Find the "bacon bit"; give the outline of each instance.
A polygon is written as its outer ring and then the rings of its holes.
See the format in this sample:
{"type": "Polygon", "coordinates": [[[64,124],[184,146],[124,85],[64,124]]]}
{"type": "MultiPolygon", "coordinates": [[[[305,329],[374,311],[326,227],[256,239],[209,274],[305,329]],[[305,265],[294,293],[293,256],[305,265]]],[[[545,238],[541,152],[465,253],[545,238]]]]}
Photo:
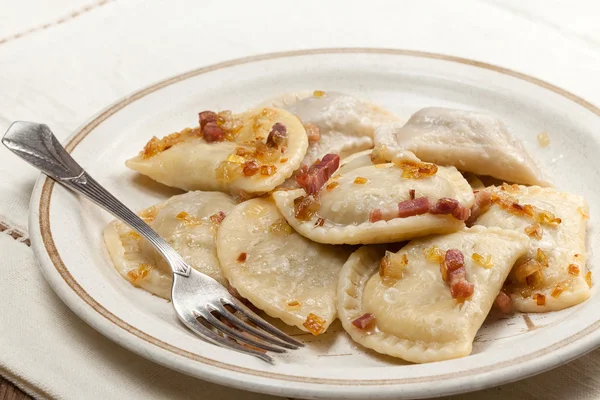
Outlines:
{"type": "Polygon", "coordinates": [[[586,208],[580,207],[578,207],[577,210],[583,218],[584,219],[589,219],[589,215],[585,209],[586,208]]]}
{"type": "Polygon", "coordinates": [[[216,123],[217,121],[217,115],[215,112],[211,111],[203,111],[199,113],[199,124],[202,131],[205,127],[207,123],[216,123]]]}
{"type": "Polygon", "coordinates": [[[505,314],[509,314],[512,310],[512,301],[510,297],[504,292],[500,291],[495,300],[495,304],[500,311],[505,314]]]}
{"type": "Polygon", "coordinates": [[[210,220],[215,224],[221,224],[224,219],[225,219],[226,215],[223,211],[219,211],[219,212],[210,216],[210,220]]]}
{"type": "Polygon", "coordinates": [[[588,271],[585,276],[585,280],[589,288],[593,287],[592,286],[592,272],[590,271],[588,271]]]}
{"type": "Polygon", "coordinates": [[[301,173],[296,176],[297,183],[310,195],[317,193],[325,183],[338,168],[339,167],[340,157],[336,154],[328,154],[323,157],[323,160],[310,167],[306,173],[301,173]]]}
{"type": "Polygon", "coordinates": [[[398,218],[405,218],[413,216],[420,215],[424,214],[430,211],[429,206],[429,200],[425,197],[421,197],[416,199],[403,201],[398,204],[398,218]]]}
{"type": "Polygon", "coordinates": [[[140,213],[140,217],[147,223],[154,221],[159,211],[159,209],[155,206],[153,206],[149,208],[144,210],[140,213]]]}
{"type": "Polygon", "coordinates": [[[394,161],[395,165],[403,170],[402,178],[409,179],[419,179],[429,177],[434,175],[438,172],[438,167],[434,164],[410,160],[403,159],[403,160],[394,161]]]}
{"type": "Polygon", "coordinates": [[[363,330],[368,330],[373,328],[375,324],[375,316],[370,313],[366,313],[361,316],[353,320],[352,323],[356,328],[363,330]]]}
{"type": "Polygon", "coordinates": [[[298,300],[292,300],[287,302],[287,306],[291,308],[298,308],[302,305],[301,304],[298,300]]]}
{"type": "Polygon", "coordinates": [[[310,123],[303,124],[305,129],[308,137],[309,144],[315,143],[320,141],[320,130],[318,126],[314,124],[310,123]]]}
{"type": "Polygon", "coordinates": [[[364,184],[368,182],[368,179],[363,177],[356,177],[354,181],[352,182],[355,184],[364,184]]]}
{"type": "Polygon", "coordinates": [[[487,269],[492,268],[494,265],[492,260],[492,256],[488,254],[489,255],[481,255],[477,253],[473,253],[472,258],[472,260],[476,262],[478,264],[487,269]]]}
{"type": "Polygon", "coordinates": [[[234,180],[243,175],[242,169],[240,164],[230,162],[226,161],[222,161],[216,169],[215,173],[217,180],[221,180],[227,182],[234,180]]]}
{"type": "Polygon", "coordinates": [[[206,142],[210,143],[219,141],[223,141],[225,137],[225,131],[219,126],[218,126],[216,122],[207,122],[202,129],[203,137],[206,142]]]}
{"type": "Polygon", "coordinates": [[[504,182],[501,187],[501,190],[513,193],[516,193],[520,191],[519,185],[515,184],[510,185],[505,182],[504,182]]]}
{"type": "Polygon", "coordinates": [[[277,148],[280,146],[287,145],[287,130],[286,126],[280,123],[275,123],[272,127],[272,129],[269,134],[267,138],[266,144],[268,147],[277,148]]]}
{"type": "Polygon", "coordinates": [[[280,159],[280,163],[286,163],[288,160],[288,158],[284,158],[286,157],[280,159]]]}
{"type": "Polygon", "coordinates": [[[528,277],[536,273],[541,272],[542,267],[541,263],[533,259],[529,259],[518,264],[514,267],[514,276],[517,281],[521,283],[525,283],[528,277]]]}
{"type": "Polygon", "coordinates": [[[543,236],[543,231],[540,224],[539,223],[535,223],[524,228],[524,232],[530,237],[534,238],[537,240],[541,240],[543,236]]]}
{"type": "Polygon", "coordinates": [[[309,332],[316,336],[323,333],[326,320],[312,313],[309,313],[303,325],[309,332]]]}
{"type": "Polygon", "coordinates": [[[535,293],[537,294],[534,294],[533,298],[538,306],[544,306],[546,302],[546,297],[545,295],[540,293],[535,293]]]}
{"type": "Polygon", "coordinates": [[[326,94],[326,92],[320,90],[316,90],[313,92],[313,96],[316,97],[324,97],[326,94]]]}
{"type": "Polygon", "coordinates": [[[554,298],[558,298],[562,293],[565,289],[564,285],[562,283],[558,283],[560,284],[557,284],[551,293],[551,296],[554,298]]]}
{"type": "Polygon", "coordinates": [[[537,138],[538,144],[543,148],[547,147],[550,143],[550,139],[548,134],[547,132],[543,132],[539,134],[538,133],[537,138]]]}
{"type": "Polygon", "coordinates": [[[265,176],[269,176],[274,174],[276,172],[277,168],[273,165],[263,165],[260,167],[260,171],[261,175],[265,176]]]}
{"type": "Polygon", "coordinates": [[[549,264],[548,263],[547,258],[544,252],[539,248],[538,247],[536,255],[536,259],[543,267],[548,268],[549,264]]]}
{"type": "Polygon", "coordinates": [[[492,194],[488,191],[482,190],[474,192],[475,201],[471,210],[471,215],[466,221],[467,226],[472,226],[479,217],[488,210],[491,205],[492,201],[492,194]]]}
{"type": "Polygon", "coordinates": [[[379,267],[379,274],[382,279],[382,282],[387,285],[391,285],[395,284],[398,280],[402,278],[404,269],[408,264],[408,259],[406,253],[400,256],[391,252],[386,251],[384,256],[381,261],[379,267]]]}
{"type": "Polygon", "coordinates": [[[377,222],[381,220],[382,220],[382,213],[380,209],[373,209],[369,214],[369,222],[377,222]]]}
{"type": "Polygon", "coordinates": [[[240,254],[237,259],[237,262],[245,262],[247,258],[247,253],[243,252],[241,253],[240,254]]]}
{"type": "Polygon", "coordinates": [[[272,223],[269,228],[269,231],[276,234],[282,234],[286,236],[292,233],[292,229],[291,227],[284,218],[279,218],[272,223]]]}
{"type": "Polygon", "coordinates": [[[450,287],[451,296],[455,299],[461,302],[472,296],[474,291],[474,284],[467,281],[466,276],[466,270],[464,264],[464,257],[461,251],[457,249],[449,249],[446,253],[443,261],[440,267],[442,272],[442,278],[449,283],[450,287]]]}
{"type": "Polygon", "coordinates": [[[127,275],[131,282],[135,284],[138,280],[144,279],[148,274],[152,268],[153,267],[147,264],[141,264],[137,269],[128,271],[127,275]]]}
{"type": "Polygon", "coordinates": [[[409,196],[411,200],[414,200],[415,198],[415,191],[416,190],[413,189],[409,190],[409,196]]]}
{"type": "Polygon", "coordinates": [[[438,247],[434,245],[430,248],[423,249],[423,253],[426,259],[430,262],[438,263],[442,263],[444,259],[445,255],[445,252],[443,251],[438,247]]]}
{"type": "Polygon", "coordinates": [[[455,218],[459,220],[464,221],[468,219],[470,215],[470,209],[463,207],[457,200],[449,198],[440,198],[434,205],[430,207],[429,212],[432,214],[450,214],[455,218]]]}
{"type": "Polygon", "coordinates": [[[320,227],[324,225],[325,221],[324,219],[319,217],[315,223],[314,225],[320,227]]]}
{"type": "Polygon", "coordinates": [[[243,171],[244,176],[248,177],[251,176],[255,175],[259,170],[260,169],[258,165],[255,161],[246,161],[243,165],[242,171],[243,171]]]}
{"type": "Polygon", "coordinates": [[[568,267],[568,272],[570,275],[577,276],[580,274],[580,269],[577,265],[573,264],[570,264],[568,267]]]}
{"type": "Polygon", "coordinates": [[[339,186],[339,182],[335,181],[326,185],[326,190],[329,191],[330,191],[339,186]]]}
{"type": "Polygon", "coordinates": [[[320,208],[320,202],[317,196],[310,195],[302,196],[294,199],[294,214],[297,219],[305,221],[309,221],[320,208]]]}

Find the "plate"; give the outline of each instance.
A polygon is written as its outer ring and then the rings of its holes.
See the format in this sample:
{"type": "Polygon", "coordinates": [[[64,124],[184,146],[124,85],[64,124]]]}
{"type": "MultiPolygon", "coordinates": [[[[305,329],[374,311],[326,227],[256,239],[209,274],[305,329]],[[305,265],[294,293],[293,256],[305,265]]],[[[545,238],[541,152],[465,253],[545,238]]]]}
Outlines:
{"type": "MultiPolygon", "coordinates": [[[[516,380],[550,369],[594,349],[600,342],[600,299],[595,288],[591,299],[576,307],[550,314],[519,314],[509,318],[491,315],[478,333],[471,357],[416,366],[374,353],[352,342],[337,322],[326,335],[315,337],[289,328],[289,332],[308,344],[304,349],[278,357],[275,365],[202,342],[179,323],[169,303],[131,286],[113,269],[102,239],[102,229],[112,218],[93,204],[42,176],[38,181],[32,199],[29,224],[32,244],[47,280],[64,302],[85,321],[119,344],[151,360],[199,378],[238,388],[283,396],[313,398],[418,398],[476,390],[516,380]]],[[[600,244],[600,235],[594,222],[600,215],[600,145],[597,130],[600,125],[600,109],[569,93],[529,76],[479,62],[442,55],[411,51],[367,49],[330,49],[271,54],[235,60],[191,71],[148,87],[108,107],[73,134],[65,146],[90,174],[131,208],[139,210],[178,192],[160,185],[125,168],[124,161],[138,152],[152,135],[160,136],[197,123],[197,112],[206,109],[244,110],[278,93],[308,89],[337,90],[368,99],[406,118],[424,106],[442,106],[489,111],[501,117],[552,177],[559,188],[586,196],[590,204],[589,264],[594,274],[599,260],[591,251],[600,244]],[[535,137],[545,130],[550,135],[550,146],[542,150],[535,137]]]]}

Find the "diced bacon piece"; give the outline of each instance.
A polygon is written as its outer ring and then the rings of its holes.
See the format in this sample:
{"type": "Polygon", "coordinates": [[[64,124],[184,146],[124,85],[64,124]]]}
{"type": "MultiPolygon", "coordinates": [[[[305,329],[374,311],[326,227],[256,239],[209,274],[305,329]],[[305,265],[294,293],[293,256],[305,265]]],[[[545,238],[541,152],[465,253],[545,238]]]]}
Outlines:
{"type": "Polygon", "coordinates": [[[467,219],[470,214],[470,210],[462,206],[457,200],[449,198],[441,198],[433,205],[431,207],[429,211],[432,214],[446,214],[451,215],[455,218],[463,221],[467,219]]]}
{"type": "Polygon", "coordinates": [[[216,123],[218,115],[215,112],[211,111],[203,111],[199,113],[199,123],[201,130],[203,130],[207,123],[211,122],[216,123]]]}
{"type": "Polygon", "coordinates": [[[336,154],[328,154],[323,157],[323,159],[309,168],[307,172],[299,174],[295,177],[297,182],[309,195],[317,193],[321,188],[338,168],[339,167],[340,157],[336,154]]]}
{"type": "Polygon", "coordinates": [[[419,215],[426,214],[429,210],[429,200],[425,197],[421,197],[416,199],[403,201],[398,204],[398,217],[403,218],[419,215]]]}
{"type": "Polygon", "coordinates": [[[202,128],[203,138],[209,143],[217,141],[222,141],[225,135],[225,131],[220,127],[218,126],[216,122],[209,122],[205,124],[203,130],[202,128]]]}
{"type": "Polygon", "coordinates": [[[320,141],[320,130],[318,126],[314,124],[310,123],[304,124],[304,125],[308,138],[309,143],[315,143],[319,141],[320,141]]]}
{"type": "Polygon", "coordinates": [[[381,209],[377,209],[379,208],[372,210],[369,215],[369,222],[374,222],[381,221],[382,219],[382,214],[381,209]]]}
{"type": "Polygon", "coordinates": [[[471,215],[466,221],[467,226],[472,226],[475,222],[482,214],[488,210],[492,202],[492,194],[488,191],[483,190],[479,191],[474,191],[474,203],[471,209],[471,215]]]}
{"type": "Polygon", "coordinates": [[[266,142],[267,146],[274,148],[287,144],[287,130],[286,126],[280,123],[275,123],[272,128],[271,132],[269,134],[266,142]]]}
{"type": "Polygon", "coordinates": [[[447,271],[446,278],[450,286],[451,296],[455,299],[462,301],[472,296],[474,289],[474,285],[466,280],[466,270],[464,264],[464,256],[460,250],[455,249],[451,249],[446,252],[442,267],[444,267],[443,270],[447,271]]]}
{"type": "Polygon", "coordinates": [[[500,291],[495,300],[495,304],[498,309],[505,314],[509,314],[512,310],[512,301],[510,297],[504,292],[500,291]]]}
{"type": "Polygon", "coordinates": [[[370,313],[366,313],[352,321],[352,323],[356,328],[364,330],[369,328],[373,325],[375,321],[375,317],[374,315],[370,313]]]}
{"type": "Polygon", "coordinates": [[[373,222],[382,221],[380,220],[388,221],[394,218],[398,218],[398,210],[394,207],[395,208],[387,209],[380,209],[378,208],[371,211],[369,215],[369,222],[373,222]]]}
{"type": "Polygon", "coordinates": [[[414,200],[415,198],[415,191],[416,190],[413,189],[409,190],[409,195],[411,200],[414,200]]]}
{"type": "Polygon", "coordinates": [[[246,161],[243,165],[243,172],[244,176],[252,176],[259,172],[260,168],[256,162],[252,160],[250,161],[246,161]]]}

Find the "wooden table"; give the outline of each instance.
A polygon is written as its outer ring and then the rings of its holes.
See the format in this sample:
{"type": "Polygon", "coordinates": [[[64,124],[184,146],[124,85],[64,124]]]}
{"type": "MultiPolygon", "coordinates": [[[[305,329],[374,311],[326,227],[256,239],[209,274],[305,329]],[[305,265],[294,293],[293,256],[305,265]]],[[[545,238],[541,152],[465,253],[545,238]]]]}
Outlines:
{"type": "Polygon", "coordinates": [[[0,377],[0,400],[28,400],[33,399],[23,392],[11,383],[0,377]]]}

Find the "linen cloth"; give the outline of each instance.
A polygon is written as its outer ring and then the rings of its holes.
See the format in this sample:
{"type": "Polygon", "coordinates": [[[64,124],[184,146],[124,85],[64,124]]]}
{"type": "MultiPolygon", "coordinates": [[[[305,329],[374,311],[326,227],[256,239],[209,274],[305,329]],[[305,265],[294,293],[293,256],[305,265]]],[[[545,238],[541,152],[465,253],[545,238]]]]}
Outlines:
{"type": "MultiPolygon", "coordinates": [[[[438,52],[488,62],[529,74],[559,86],[600,105],[600,26],[597,22],[600,6],[596,1],[569,1],[469,0],[449,2],[441,0],[401,1],[336,1],[131,0],[23,0],[0,2],[0,132],[4,132],[13,120],[29,120],[47,123],[61,141],[103,107],[144,86],[187,70],[234,58],[267,52],[328,47],[388,47],[438,52]]],[[[36,398],[77,399],[276,399],[208,383],[159,366],[116,345],[82,322],[62,303],[42,277],[27,241],[28,202],[38,172],[0,147],[0,231],[0,298],[0,373],[36,398]]],[[[476,399],[600,399],[600,349],[562,367],[516,383],[453,398],[476,399]]]]}

